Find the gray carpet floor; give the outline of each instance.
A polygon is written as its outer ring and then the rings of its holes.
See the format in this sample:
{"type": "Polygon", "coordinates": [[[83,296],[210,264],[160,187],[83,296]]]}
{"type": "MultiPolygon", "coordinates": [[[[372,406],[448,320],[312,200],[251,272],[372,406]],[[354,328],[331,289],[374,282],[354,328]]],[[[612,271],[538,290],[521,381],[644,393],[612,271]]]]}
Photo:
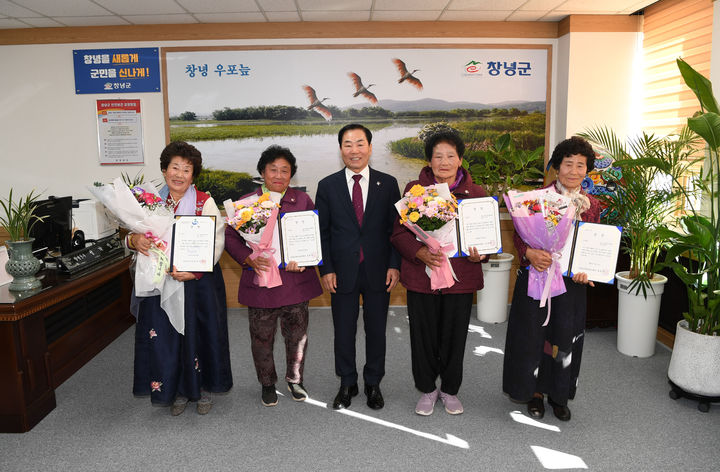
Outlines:
{"type": "MultiPolygon", "coordinates": [[[[152,407],[149,400],[131,396],[134,329],[130,329],[56,390],[58,407],[26,434],[0,434],[0,471],[102,471],[177,470],[241,471],[246,470],[376,471],[443,470],[531,471],[551,469],[610,471],[715,471],[720,469],[720,405],[714,404],[708,414],[697,411],[697,403],[686,399],[670,400],[666,375],[670,351],[658,344],[656,355],[646,359],[628,358],[615,350],[615,330],[588,330],[578,395],[570,404],[573,417],[567,424],[556,420],[549,409],[543,421],[531,421],[523,405],[512,403],[501,391],[502,362],[506,324],[488,325],[472,319],[466,350],[464,382],[459,394],[466,412],[456,417],[446,413],[439,402],[432,417],[420,417],[413,412],[419,393],[414,389],[410,369],[410,351],[405,307],[392,307],[388,321],[387,375],[381,384],[387,407],[377,412],[366,407],[362,392],[345,413],[328,409],[340,383],[334,374],[331,312],[324,308],[312,309],[304,383],[312,397],[305,403],[293,402],[283,381],[276,386],[282,395],[276,408],[263,407],[250,353],[246,310],[231,310],[229,321],[235,387],[227,395],[217,396],[211,414],[199,416],[191,404],[182,416],[171,417],[167,408],[152,407]]],[[[284,372],[284,351],[279,332],[276,341],[276,363],[282,380],[284,372]]],[[[363,337],[359,335],[358,358],[364,359],[363,337]]]]}

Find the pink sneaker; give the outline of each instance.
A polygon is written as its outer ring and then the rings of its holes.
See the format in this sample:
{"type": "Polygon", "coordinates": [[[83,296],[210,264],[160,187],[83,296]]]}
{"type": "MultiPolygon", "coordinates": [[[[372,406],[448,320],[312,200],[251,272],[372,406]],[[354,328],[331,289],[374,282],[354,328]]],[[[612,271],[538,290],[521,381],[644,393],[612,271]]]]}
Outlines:
{"type": "Polygon", "coordinates": [[[440,392],[439,396],[445,407],[445,410],[450,414],[455,415],[462,414],[464,410],[462,405],[458,398],[454,395],[450,395],[443,392],[440,392]]]}
{"type": "Polygon", "coordinates": [[[439,392],[437,388],[432,392],[423,394],[417,403],[415,411],[418,415],[427,416],[431,415],[433,412],[435,403],[437,402],[439,392]]]}

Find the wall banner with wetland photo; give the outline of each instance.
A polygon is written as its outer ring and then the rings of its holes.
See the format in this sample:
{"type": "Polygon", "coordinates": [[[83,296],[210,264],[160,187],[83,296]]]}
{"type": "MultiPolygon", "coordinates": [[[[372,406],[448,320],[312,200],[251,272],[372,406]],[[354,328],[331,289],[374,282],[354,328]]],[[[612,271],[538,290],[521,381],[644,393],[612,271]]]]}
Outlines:
{"type": "Polygon", "coordinates": [[[481,158],[500,136],[509,134],[517,150],[533,150],[546,145],[550,45],[415,45],[406,47],[377,45],[347,45],[295,46],[210,47],[208,48],[164,48],[161,53],[168,83],[164,91],[168,114],[169,140],[185,140],[202,151],[204,172],[195,180],[199,188],[211,192],[216,201],[234,200],[256,188],[259,177],[255,166],[263,150],[274,144],[289,148],[297,158],[298,170],[290,183],[314,196],[319,179],[342,168],[336,132],[347,123],[359,122],[373,131],[371,167],[395,176],[402,188],[408,181],[416,179],[425,163],[423,137],[434,130],[448,126],[458,130],[467,146],[466,158],[481,158]]]}

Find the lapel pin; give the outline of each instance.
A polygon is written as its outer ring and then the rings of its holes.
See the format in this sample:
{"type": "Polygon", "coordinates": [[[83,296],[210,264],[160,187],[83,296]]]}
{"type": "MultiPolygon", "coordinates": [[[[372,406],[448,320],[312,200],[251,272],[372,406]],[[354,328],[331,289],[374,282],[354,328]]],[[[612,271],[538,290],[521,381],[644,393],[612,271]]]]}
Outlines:
{"type": "Polygon", "coordinates": [[[375,183],[379,186],[382,184],[380,183],[382,182],[378,181],[375,183]]]}

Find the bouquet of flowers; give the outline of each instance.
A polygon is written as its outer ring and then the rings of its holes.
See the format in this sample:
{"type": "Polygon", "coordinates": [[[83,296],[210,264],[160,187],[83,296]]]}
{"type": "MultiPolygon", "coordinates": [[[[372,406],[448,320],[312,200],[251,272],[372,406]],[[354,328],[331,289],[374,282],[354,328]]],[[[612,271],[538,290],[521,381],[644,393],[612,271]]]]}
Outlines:
{"type": "Polygon", "coordinates": [[[544,307],[548,302],[548,314],[543,326],[548,324],[550,313],[549,301],[551,297],[565,293],[566,289],[562,276],[560,264],[561,252],[574,225],[575,208],[569,198],[558,193],[549,188],[524,192],[518,192],[511,189],[504,197],[505,201],[517,233],[529,247],[544,250],[552,254],[553,261],[551,265],[546,271],[540,272],[531,266],[529,270],[528,289],[528,296],[540,301],[540,307],[544,307]]]}
{"type": "Polygon", "coordinates": [[[273,245],[279,209],[278,205],[271,201],[269,193],[265,193],[260,196],[254,195],[242,200],[235,202],[227,199],[224,203],[225,208],[228,215],[227,224],[232,227],[243,237],[247,244],[253,251],[249,257],[253,260],[261,256],[270,259],[270,271],[256,271],[254,283],[262,287],[272,288],[282,284],[277,261],[274,255],[276,249],[273,245]]]}
{"type": "Polygon", "coordinates": [[[154,243],[147,256],[141,253],[136,254],[134,286],[136,296],[141,297],[161,294],[161,306],[168,315],[172,324],[180,334],[184,334],[184,292],[182,283],[165,276],[170,267],[169,261],[172,226],[175,220],[173,210],[167,206],[152,183],[127,184],[119,176],[109,185],[96,183],[88,189],[119,221],[121,225],[134,233],[143,234],[154,243]]]}
{"type": "Polygon", "coordinates": [[[420,185],[414,185],[395,205],[400,215],[400,222],[416,235],[418,239],[427,246],[431,253],[436,254],[440,252],[445,255],[441,266],[432,269],[426,268],[433,290],[447,288],[453,285],[457,279],[447,256],[455,252],[455,224],[447,224],[457,219],[457,201],[449,190],[446,183],[424,187],[420,185]]]}

